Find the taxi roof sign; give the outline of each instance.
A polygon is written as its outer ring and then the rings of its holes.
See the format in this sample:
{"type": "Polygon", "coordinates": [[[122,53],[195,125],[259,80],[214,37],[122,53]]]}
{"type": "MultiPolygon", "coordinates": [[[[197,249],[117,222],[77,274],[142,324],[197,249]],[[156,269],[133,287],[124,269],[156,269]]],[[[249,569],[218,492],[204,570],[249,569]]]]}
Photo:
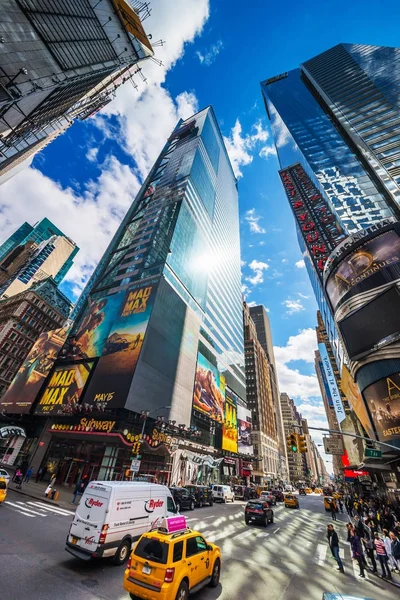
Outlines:
{"type": "Polygon", "coordinates": [[[168,533],[175,533],[179,531],[186,530],[187,528],[187,524],[186,517],[181,515],[170,517],[162,519],[159,524],[158,529],[164,531],[168,533]]]}

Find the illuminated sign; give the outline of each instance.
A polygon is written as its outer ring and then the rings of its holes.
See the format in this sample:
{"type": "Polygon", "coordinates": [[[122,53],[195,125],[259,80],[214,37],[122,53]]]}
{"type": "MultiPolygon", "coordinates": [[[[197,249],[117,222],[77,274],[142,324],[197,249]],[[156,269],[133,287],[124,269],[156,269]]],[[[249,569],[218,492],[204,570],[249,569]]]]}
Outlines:
{"type": "Polygon", "coordinates": [[[375,382],[369,386],[363,391],[363,395],[366,402],[379,439],[386,442],[397,439],[398,440],[400,436],[400,373],[396,372],[375,382]]]}
{"type": "Polygon", "coordinates": [[[55,368],[39,402],[35,410],[35,414],[63,414],[73,411],[78,403],[82,392],[92,368],[92,363],[86,362],[68,366],[59,366],[55,368]]]}
{"type": "Polygon", "coordinates": [[[226,387],[225,416],[222,433],[222,449],[230,452],[237,453],[238,451],[238,435],[237,412],[237,402],[235,394],[226,387]]]}
{"type": "Polygon", "coordinates": [[[99,420],[86,418],[82,418],[79,423],[74,425],[63,423],[56,423],[51,426],[51,429],[55,431],[72,431],[101,432],[105,432],[109,433],[114,427],[117,421],[107,420],[99,420]]]}
{"type": "Polygon", "coordinates": [[[312,261],[317,272],[322,281],[325,264],[332,250],[345,238],[345,234],[336,217],[330,208],[328,203],[322,196],[300,164],[296,164],[292,167],[280,171],[279,173],[293,212],[312,261]]]}

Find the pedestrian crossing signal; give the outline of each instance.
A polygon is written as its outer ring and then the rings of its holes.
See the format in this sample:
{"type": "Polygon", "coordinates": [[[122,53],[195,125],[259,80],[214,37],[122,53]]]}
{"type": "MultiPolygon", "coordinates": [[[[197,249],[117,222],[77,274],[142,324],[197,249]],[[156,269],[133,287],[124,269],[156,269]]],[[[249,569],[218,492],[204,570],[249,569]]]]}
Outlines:
{"type": "Polygon", "coordinates": [[[304,453],[308,452],[306,439],[304,435],[298,435],[298,443],[299,451],[300,453],[304,453]]]}
{"type": "Polygon", "coordinates": [[[295,453],[298,451],[297,434],[293,433],[292,433],[287,436],[287,442],[288,450],[291,452],[295,453]]]}

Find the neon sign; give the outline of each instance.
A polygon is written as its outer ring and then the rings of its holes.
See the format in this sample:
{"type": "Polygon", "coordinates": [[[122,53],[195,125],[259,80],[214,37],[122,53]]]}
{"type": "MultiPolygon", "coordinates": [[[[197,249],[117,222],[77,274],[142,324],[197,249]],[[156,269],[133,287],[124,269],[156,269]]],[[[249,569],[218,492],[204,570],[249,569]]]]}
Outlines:
{"type": "Polygon", "coordinates": [[[338,222],[336,216],[300,164],[290,167],[279,172],[284,188],[308,251],[319,276],[322,280],[325,263],[333,249],[345,238],[345,233],[338,222]]]}

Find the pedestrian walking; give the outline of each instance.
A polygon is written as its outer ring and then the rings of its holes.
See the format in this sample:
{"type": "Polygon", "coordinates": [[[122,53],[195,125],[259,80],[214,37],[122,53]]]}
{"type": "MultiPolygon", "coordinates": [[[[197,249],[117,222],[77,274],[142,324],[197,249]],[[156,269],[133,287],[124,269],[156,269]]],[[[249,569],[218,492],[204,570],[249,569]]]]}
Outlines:
{"type": "Polygon", "coordinates": [[[343,502],[341,498],[339,498],[339,505],[341,513],[343,514],[344,510],[343,509],[343,502]]]}
{"type": "Polygon", "coordinates": [[[19,489],[21,489],[22,486],[23,476],[22,472],[20,468],[18,468],[13,479],[13,480],[17,485],[15,486],[19,489]]]}
{"type": "Polygon", "coordinates": [[[363,554],[362,547],[360,539],[356,533],[354,529],[350,533],[350,542],[352,553],[352,557],[357,561],[359,568],[359,575],[361,578],[365,578],[364,566],[363,561],[363,554]]]}
{"type": "Polygon", "coordinates": [[[343,564],[340,557],[339,546],[339,539],[337,533],[334,528],[333,524],[329,524],[327,527],[327,536],[332,555],[336,559],[338,566],[338,571],[344,574],[344,569],[343,564]]]}
{"type": "Polygon", "coordinates": [[[394,570],[396,566],[392,553],[392,543],[387,529],[383,529],[383,541],[385,545],[385,548],[388,559],[388,567],[390,571],[394,570]]]}
{"type": "Polygon", "coordinates": [[[24,482],[28,484],[32,476],[33,472],[33,470],[31,466],[27,471],[25,475],[24,482]]]}
{"type": "Polygon", "coordinates": [[[75,504],[76,500],[78,495],[82,496],[83,493],[85,488],[85,484],[84,481],[80,480],[77,481],[74,492],[73,497],[72,503],[75,504]]]}
{"type": "Polygon", "coordinates": [[[364,526],[364,537],[362,538],[363,546],[364,544],[365,553],[371,562],[371,570],[373,573],[377,572],[377,566],[375,558],[375,553],[374,540],[373,533],[369,527],[364,526]]]}
{"type": "Polygon", "coordinates": [[[337,507],[336,509],[336,504],[333,498],[329,500],[329,505],[332,517],[332,520],[336,521],[337,520],[336,513],[337,507]]]}
{"type": "Polygon", "coordinates": [[[400,572],[400,541],[398,537],[394,532],[390,532],[389,534],[391,541],[391,549],[394,562],[396,570],[400,572]]]}
{"type": "Polygon", "coordinates": [[[374,544],[376,552],[377,557],[381,567],[382,573],[382,578],[392,579],[392,577],[389,569],[388,562],[388,557],[387,555],[384,541],[380,538],[378,533],[375,533],[374,538],[374,544]]]}

